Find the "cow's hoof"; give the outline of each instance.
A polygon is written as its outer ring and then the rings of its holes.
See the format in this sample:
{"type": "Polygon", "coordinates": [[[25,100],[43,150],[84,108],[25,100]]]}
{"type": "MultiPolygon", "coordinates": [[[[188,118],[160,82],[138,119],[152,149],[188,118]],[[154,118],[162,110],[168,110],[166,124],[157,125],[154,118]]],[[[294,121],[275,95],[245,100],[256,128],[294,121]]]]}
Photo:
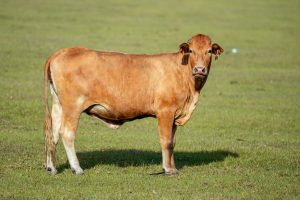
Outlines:
{"type": "Polygon", "coordinates": [[[176,168],[175,169],[163,170],[166,172],[164,174],[167,176],[174,176],[178,175],[178,172],[176,168]]]}
{"type": "Polygon", "coordinates": [[[83,175],[84,173],[84,171],[80,168],[76,169],[72,168],[71,169],[73,173],[74,174],[79,175],[83,175]]]}
{"type": "Polygon", "coordinates": [[[46,169],[49,175],[52,175],[50,176],[57,174],[57,170],[54,168],[47,167],[46,169]]]}
{"type": "Polygon", "coordinates": [[[165,176],[174,176],[178,175],[178,172],[165,172],[165,176]]]}

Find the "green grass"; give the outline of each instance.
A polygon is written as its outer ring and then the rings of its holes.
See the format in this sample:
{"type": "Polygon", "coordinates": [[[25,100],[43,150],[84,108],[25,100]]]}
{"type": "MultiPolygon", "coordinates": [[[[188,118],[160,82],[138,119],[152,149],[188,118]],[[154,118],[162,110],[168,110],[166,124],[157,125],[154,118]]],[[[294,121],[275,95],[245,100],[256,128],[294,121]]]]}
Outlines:
{"type": "Polygon", "coordinates": [[[300,199],[300,50],[299,46],[300,22],[300,1],[292,0],[287,2],[278,0],[228,1],[95,1],[91,0],[75,1],[2,0],[0,8],[0,61],[0,199],[300,199]],[[161,171],[161,158],[156,119],[144,119],[125,124],[118,130],[112,130],[86,115],[82,115],[76,140],[76,148],[81,164],[85,171],[83,177],[71,174],[62,144],[58,144],[58,175],[50,177],[42,167],[44,159],[43,118],[43,65],[47,57],[60,48],[82,45],[90,48],[135,53],[148,53],[177,51],[179,45],[195,33],[204,33],[209,35],[225,49],[226,53],[213,65],[208,82],[204,88],[197,108],[188,124],[178,129],[175,156],[180,175],[174,177],[154,176],[149,174],[161,171]],[[238,53],[234,55],[229,52],[233,48],[238,48],[238,53]]]}

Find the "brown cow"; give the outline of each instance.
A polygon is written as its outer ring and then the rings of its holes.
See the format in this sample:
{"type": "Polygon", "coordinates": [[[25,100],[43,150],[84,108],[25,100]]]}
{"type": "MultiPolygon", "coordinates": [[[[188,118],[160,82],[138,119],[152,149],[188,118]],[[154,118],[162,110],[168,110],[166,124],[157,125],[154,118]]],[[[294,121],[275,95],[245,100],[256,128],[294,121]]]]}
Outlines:
{"type": "Polygon", "coordinates": [[[177,125],[184,125],[189,119],[196,106],[200,92],[207,79],[211,67],[212,54],[217,58],[224,50],[216,43],[212,44],[208,36],[200,34],[194,36],[186,43],[181,44],[178,52],[152,55],[135,55],[112,52],[102,52],[80,47],[63,49],[49,57],[44,67],[45,117],[45,136],[46,160],[45,167],[50,174],[55,174],[55,147],[60,136],[61,136],[72,171],[77,174],[83,173],[76,155],[74,145],[75,134],[80,115],[83,112],[98,118],[113,128],[117,128],[125,122],[144,117],[156,117],[158,121],[160,141],[162,152],[162,166],[164,171],[168,176],[177,172],[174,161],[175,133],[177,125]],[[48,82],[49,80],[53,102],[51,116],[48,107],[48,82]]]}

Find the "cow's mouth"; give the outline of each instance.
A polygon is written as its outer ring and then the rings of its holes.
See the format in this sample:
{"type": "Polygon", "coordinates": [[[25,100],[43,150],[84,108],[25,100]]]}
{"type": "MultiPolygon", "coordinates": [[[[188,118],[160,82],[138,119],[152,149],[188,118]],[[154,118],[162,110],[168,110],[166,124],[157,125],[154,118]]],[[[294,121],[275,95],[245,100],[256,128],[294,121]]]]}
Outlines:
{"type": "Polygon", "coordinates": [[[206,67],[202,66],[197,66],[193,68],[192,73],[193,76],[199,78],[203,79],[207,77],[208,73],[208,71],[206,67]]]}
{"type": "Polygon", "coordinates": [[[194,76],[194,77],[202,79],[204,79],[208,76],[207,75],[197,74],[195,75],[194,76]]]}

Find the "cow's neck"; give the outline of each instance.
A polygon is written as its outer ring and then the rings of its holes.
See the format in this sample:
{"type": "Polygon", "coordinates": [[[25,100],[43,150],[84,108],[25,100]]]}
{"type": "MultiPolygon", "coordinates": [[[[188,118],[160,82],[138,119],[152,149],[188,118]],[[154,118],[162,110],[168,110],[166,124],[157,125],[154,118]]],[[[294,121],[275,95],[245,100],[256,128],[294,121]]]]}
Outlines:
{"type": "Polygon", "coordinates": [[[188,89],[188,93],[186,101],[183,108],[182,107],[181,111],[176,114],[175,124],[178,125],[184,125],[190,118],[194,110],[199,99],[200,92],[204,85],[206,81],[206,79],[195,78],[192,74],[192,67],[189,62],[188,64],[180,66],[185,68],[184,73],[186,74],[184,75],[188,77],[187,85],[188,89]]]}
{"type": "Polygon", "coordinates": [[[203,79],[198,78],[194,78],[194,82],[193,80],[195,89],[196,92],[200,92],[201,90],[204,86],[206,82],[207,78],[207,77],[203,79]]]}

